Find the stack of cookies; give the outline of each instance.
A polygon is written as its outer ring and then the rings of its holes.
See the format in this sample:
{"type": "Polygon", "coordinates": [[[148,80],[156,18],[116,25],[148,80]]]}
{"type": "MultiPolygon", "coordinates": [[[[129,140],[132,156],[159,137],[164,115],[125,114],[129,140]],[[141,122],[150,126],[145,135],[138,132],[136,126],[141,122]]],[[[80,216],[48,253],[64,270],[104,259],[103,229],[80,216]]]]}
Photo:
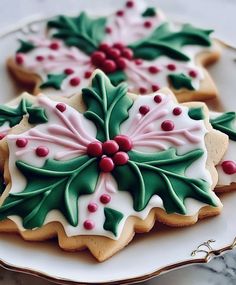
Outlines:
{"type": "Polygon", "coordinates": [[[161,223],[174,227],[191,226],[201,219],[221,214],[222,204],[216,193],[234,189],[236,166],[231,159],[236,145],[235,112],[218,113],[209,111],[204,101],[217,96],[217,89],[205,67],[219,60],[221,49],[220,44],[211,37],[212,30],[201,29],[189,24],[178,24],[170,22],[159,9],[152,7],[139,7],[138,1],[129,0],[119,10],[106,17],[91,18],[85,11],[74,17],[61,15],[44,22],[44,30],[21,38],[15,54],[6,61],[13,79],[27,90],[12,101],[0,106],[0,149],[1,155],[0,214],[0,233],[18,233],[27,241],[42,241],[57,237],[59,246],[68,251],[76,251],[87,248],[98,261],[104,261],[120,250],[130,242],[136,233],[149,232],[157,220],[156,228],[161,223]]]}

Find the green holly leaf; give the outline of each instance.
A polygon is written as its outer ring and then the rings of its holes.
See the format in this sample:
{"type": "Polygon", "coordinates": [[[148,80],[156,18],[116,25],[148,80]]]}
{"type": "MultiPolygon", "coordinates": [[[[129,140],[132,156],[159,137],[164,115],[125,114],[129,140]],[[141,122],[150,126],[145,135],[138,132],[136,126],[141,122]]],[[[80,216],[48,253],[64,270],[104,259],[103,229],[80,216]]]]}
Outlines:
{"type": "Polygon", "coordinates": [[[46,114],[45,109],[40,107],[28,107],[27,110],[28,116],[29,114],[28,121],[31,124],[40,124],[48,122],[48,118],[46,114]]]}
{"type": "Polygon", "coordinates": [[[90,194],[95,190],[99,174],[98,170],[97,161],[95,158],[90,158],[87,156],[81,156],[64,162],[51,159],[48,159],[42,167],[35,167],[21,161],[16,161],[16,166],[24,176],[26,178],[27,184],[24,190],[19,193],[10,193],[0,208],[0,221],[11,215],[18,215],[22,217],[23,221],[23,226],[27,229],[31,229],[42,226],[47,214],[52,210],[57,209],[62,213],[71,225],[76,226],[78,225],[78,200],[81,195],[90,194]]]}
{"type": "Polygon", "coordinates": [[[152,7],[148,7],[142,14],[143,17],[152,17],[156,16],[156,8],[152,7]]]}
{"type": "Polygon", "coordinates": [[[188,114],[191,119],[198,120],[203,120],[205,117],[204,111],[202,107],[193,107],[195,108],[191,107],[193,108],[189,108],[188,114]]]}
{"type": "Polygon", "coordinates": [[[41,89],[47,88],[51,88],[50,87],[57,89],[55,90],[60,90],[61,88],[62,83],[67,76],[67,74],[63,73],[61,74],[49,74],[48,73],[47,78],[48,76],[47,81],[43,82],[40,86],[41,89]]]}
{"type": "Polygon", "coordinates": [[[214,129],[216,129],[228,135],[231,140],[236,141],[236,130],[234,126],[236,117],[236,113],[234,112],[226,112],[222,114],[215,118],[210,120],[211,123],[214,129]]]}
{"type": "Polygon", "coordinates": [[[108,77],[113,85],[115,85],[115,86],[127,80],[127,76],[123,71],[119,70],[118,71],[107,74],[108,77]]]}
{"type": "Polygon", "coordinates": [[[55,19],[48,22],[48,27],[57,29],[57,32],[53,34],[53,37],[61,39],[65,42],[66,45],[71,46],[75,46],[87,54],[90,54],[97,50],[99,45],[105,36],[105,31],[106,19],[101,17],[96,19],[92,19],[88,17],[86,13],[82,12],[78,17],[70,17],[63,15],[60,16],[55,19]]]}
{"type": "Polygon", "coordinates": [[[209,36],[212,32],[212,30],[206,30],[200,29],[188,24],[183,25],[179,31],[173,31],[168,23],[163,23],[152,32],[151,35],[138,41],[128,46],[134,51],[134,56],[138,58],[142,58],[148,60],[153,60],[163,55],[178,60],[188,61],[189,57],[182,51],[182,47],[186,45],[192,45],[209,46],[211,45],[211,41],[209,36]]]}
{"type": "Polygon", "coordinates": [[[0,197],[2,195],[6,187],[3,175],[0,175],[0,197]]]}
{"type": "Polygon", "coordinates": [[[87,108],[87,110],[84,114],[85,117],[90,120],[96,125],[97,129],[97,139],[101,141],[105,141],[113,138],[120,133],[120,124],[128,118],[128,111],[134,102],[127,96],[127,84],[121,84],[116,87],[112,85],[107,77],[101,72],[97,72],[92,81],[92,86],[89,88],[84,88],[82,91],[83,100],[87,108]]]}
{"type": "Polygon", "coordinates": [[[178,90],[178,89],[185,88],[189,90],[193,90],[195,89],[192,84],[192,79],[184,74],[182,73],[178,74],[169,74],[168,77],[173,87],[178,90]]]}
{"type": "Polygon", "coordinates": [[[28,41],[25,41],[20,39],[19,41],[21,46],[20,47],[17,51],[17,53],[26,53],[34,49],[35,47],[35,46],[32,42],[28,41]]]}
{"type": "Polygon", "coordinates": [[[11,107],[4,105],[0,105],[0,126],[2,126],[5,122],[9,122],[9,126],[12,127],[20,123],[20,122],[25,114],[27,114],[27,101],[24,99],[22,99],[18,105],[17,107],[11,107]]]}
{"type": "Polygon", "coordinates": [[[134,203],[133,206],[136,211],[142,211],[147,205],[152,196],[156,194],[161,197],[165,209],[167,213],[171,213],[186,214],[186,208],[184,202],[187,197],[195,199],[213,206],[217,206],[215,202],[208,183],[201,179],[195,179],[187,177],[185,173],[188,167],[204,154],[203,150],[199,149],[189,152],[183,155],[177,155],[175,149],[172,148],[163,152],[147,154],[133,151],[129,152],[129,160],[127,164],[123,166],[117,166],[113,172],[113,174],[118,184],[118,189],[121,191],[127,191],[132,195],[134,203]],[[126,177],[126,179],[119,179],[119,177],[126,177]]]}
{"type": "Polygon", "coordinates": [[[105,207],[104,209],[105,221],[103,227],[105,230],[110,231],[116,236],[117,236],[118,228],[120,222],[124,216],[122,213],[116,210],[109,208],[105,207]]]}
{"type": "Polygon", "coordinates": [[[28,122],[31,124],[39,124],[47,122],[48,120],[47,116],[44,109],[39,107],[33,106],[30,102],[23,98],[19,103],[17,107],[11,107],[4,105],[0,105],[0,126],[1,126],[6,122],[8,122],[10,127],[14,127],[16,125],[20,123],[24,116],[24,115],[28,114],[28,122]]]}

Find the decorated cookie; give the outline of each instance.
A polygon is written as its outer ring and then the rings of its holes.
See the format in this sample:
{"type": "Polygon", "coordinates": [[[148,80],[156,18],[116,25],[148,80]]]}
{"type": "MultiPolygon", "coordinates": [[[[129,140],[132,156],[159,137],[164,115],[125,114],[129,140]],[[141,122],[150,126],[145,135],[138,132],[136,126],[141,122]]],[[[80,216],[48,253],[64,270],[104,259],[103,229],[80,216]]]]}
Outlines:
{"type": "Polygon", "coordinates": [[[229,145],[225,154],[221,161],[217,167],[219,178],[217,185],[216,192],[223,192],[236,189],[236,130],[236,112],[227,112],[223,113],[211,112],[210,115],[211,119],[211,123],[214,128],[224,133],[229,136],[229,145]]]}
{"type": "Polygon", "coordinates": [[[169,85],[176,95],[179,101],[204,100],[216,96],[217,92],[211,79],[204,66],[217,60],[219,56],[219,49],[210,36],[212,30],[200,29],[189,24],[180,25],[168,22],[159,10],[152,7],[140,8],[139,1],[127,1],[122,9],[107,17],[92,18],[84,12],[75,17],[71,17],[64,15],[59,16],[46,22],[44,30],[27,36],[20,39],[20,45],[14,56],[9,59],[8,66],[15,78],[26,86],[33,88],[35,94],[42,92],[46,94],[53,94],[57,93],[64,96],[70,96],[81,91],[83,87],[87,86],[94,69],[99,68],[105,72],[114,85],[124,81],[128,83],[130,92],[138,94],[149,94],[169,85]]]}
{"type": "Polygon", "coordinates": [[[126,84],[121,84],[115,87],[103,73],[99,71],[93,75],[91,87],[82,89],[82,96],[78,95],[63,101],[55,101],[43,95],[36,96],[35,105],[45,111],[47,121],[29,128],[25,122],[27,117],[3,139],[7,144],[1,144],[1,153],[6,158],[4,173],[6,188],[0,199],[0,232],[19,232],[25,240],[44,240],[57,235],[60,247],[66,250],[79,250],[87,247],[99,261],[105,260],[130,242],[136,232],[147,232],[152,228],[156,220],[171,226],[186,226],[196,223],[198,219],[219,214],[222,206],[220,201],[212,190],[217,182],[217,174],[214,164],[218,164],[227,147],[227,136],[213,129],[208,121],[206,106],[202,103],[178,104],[170,90],[163,90],[147,96],[136,96],[129,93],[126,84]],[[217,144],[221,145],[220,151],[216,152],[217,144]],[[79,102],[79,108],[75,106],[75,102],[79,102]]]}

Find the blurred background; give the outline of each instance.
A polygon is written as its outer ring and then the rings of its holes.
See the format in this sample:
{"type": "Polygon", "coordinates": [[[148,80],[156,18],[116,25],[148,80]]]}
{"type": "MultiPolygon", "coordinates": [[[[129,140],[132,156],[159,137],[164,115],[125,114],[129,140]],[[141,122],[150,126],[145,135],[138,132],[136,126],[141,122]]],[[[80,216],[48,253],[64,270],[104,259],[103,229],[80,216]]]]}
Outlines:
{"type": "MultiPolygon", "coordinates": [[[[196,1],[182,0],[144,0],[150,5],[154,5],[160,7],[168,17],[178,21],[186,22],[190,22],[199,26],[212,28],[216,30],[216,34],[218,37],[236,45],[236,34],[235,30],[236,24],[236,0],[200,0],[196,1]]],[[[75,13],[84,8],[89,10],[95,14],[100,14],[108,12],[121,6],[124,1],[122,0],[1,0],[0,3],[0,31],[9,26],[18,22],[23,19],[28,18],[30,19],[42,15],[48,16],[63,13],[75,13]]]]}

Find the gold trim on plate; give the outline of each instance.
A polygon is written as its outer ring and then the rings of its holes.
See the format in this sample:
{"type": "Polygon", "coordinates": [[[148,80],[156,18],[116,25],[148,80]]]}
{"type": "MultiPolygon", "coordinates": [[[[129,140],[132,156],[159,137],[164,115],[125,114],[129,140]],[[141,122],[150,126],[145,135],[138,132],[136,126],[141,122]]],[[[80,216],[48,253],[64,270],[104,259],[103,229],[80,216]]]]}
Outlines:
{"type": "MultiPolygon", "coordinates": [[[[213,238],[199,245],[196,249],[191,252],[190,256],[195,256],[200,253],[205,253],[205,257],[196,259],[188,260],[173,264],[162,268],[152,272],[153,273],[146,274],[138,277],[127,279],[119,280],[97,283],[95,284],[121,285],[137,283],[149,280],[161,274],[172,270],[181,268],[183,266],[196,264],[203,263],[207,263],[215,257],[220,255],[235,248],[236,246],[236,236],[231,245],[218,249],[213,249],[210,243],[214,243],[215,241],[213,238]]],[[[8,270],[35,276],[44,279],[48,281],[53,282],[64,285],[90,285],[95,283],[87,282],[78,282],[65,279],[58,278],[50,276],[45,273],[33,270],[16,267],[5,262],[0,259],[0,266],[8,270]]]]}

